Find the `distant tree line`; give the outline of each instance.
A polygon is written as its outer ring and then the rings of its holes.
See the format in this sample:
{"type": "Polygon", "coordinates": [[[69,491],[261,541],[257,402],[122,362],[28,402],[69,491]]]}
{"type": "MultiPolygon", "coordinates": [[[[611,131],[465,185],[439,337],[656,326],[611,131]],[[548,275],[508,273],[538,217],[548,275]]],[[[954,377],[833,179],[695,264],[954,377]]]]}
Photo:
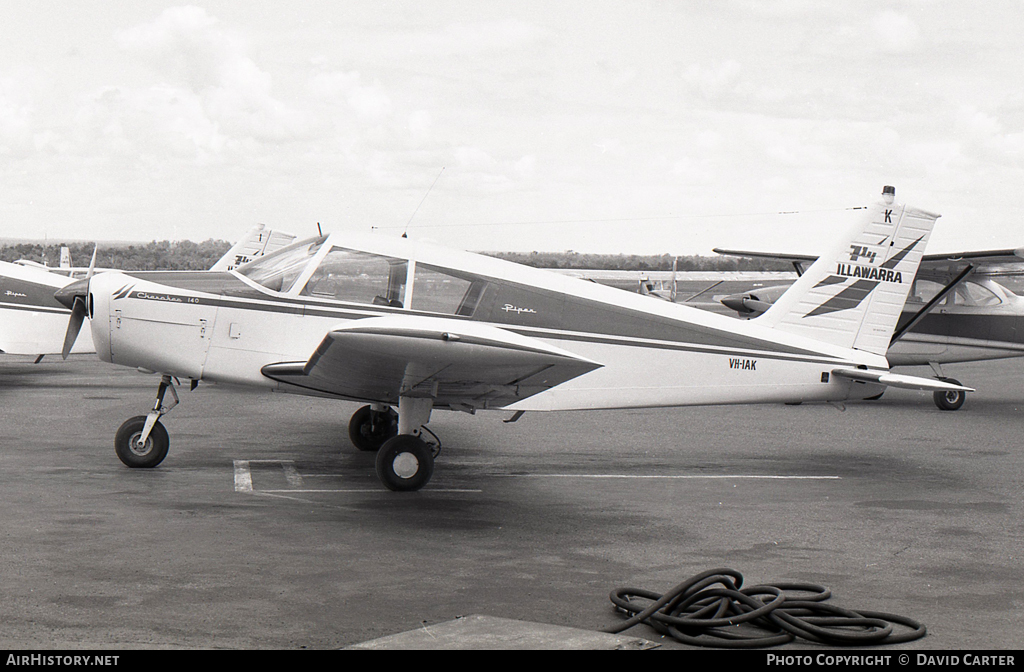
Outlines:
{"type": "MultiPolygon", "coordinates": [[[[126,270],[207,270],[231,248],[231,242],[210,239],[200,243],[189,241],[157,241],[135,244],[100,245],[97,251],[96,267],[126,270]]],[[[0,260],[11,261],[22,259],[43,263],[52,267],[59,266],[61,246],[67,246],[71,254],[72,264],[78,267],[88,267],[95,246],[91,243],[59,243],[53,244],[21,243],[0,246],[0,260]]]]}
{"type": "MultiPolygon", "coordinates": [[[[210,239],[200,243],[189,241],[154,241],[149,243],[102,245],[97,250],[97,267],[127,270],[207,270],[231,248],[231,242],[210,239]]],[[[557,252],[528,252],[487,252],[486,255],[538,268],[644,271],[671,271],[673,262],[673,255],[586,254],[573,251],[557,252]]],[[[59,266],[61,245],[66,245],[70,249],[73,265],[83,267],[88,266],[93,250],[92,243],[19,243],[0,246],[0,260],[9,261],[24,259],[46,264],[52,267],[59,266]]],[[[792,266],[785,262],[762,259],[754,259],[720,256],[687,255],[678,257],[677,271],[793,271],[792,266]]]]}

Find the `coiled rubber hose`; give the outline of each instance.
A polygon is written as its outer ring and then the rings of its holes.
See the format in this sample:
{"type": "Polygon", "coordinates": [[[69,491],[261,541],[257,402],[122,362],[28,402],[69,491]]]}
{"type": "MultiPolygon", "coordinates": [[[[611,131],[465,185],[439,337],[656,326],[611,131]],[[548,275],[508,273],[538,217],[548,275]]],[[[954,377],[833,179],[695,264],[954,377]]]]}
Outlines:
{"type": "Polygon", "coordinates": [[[663,595],[637,588],[620,588],[611,592],[610,599],[618,609],[630,615],[622,624],[602,630],[611,633],[618,633],[643,622],[662,634],[691,645],[721,648],[754,648],[781,645],[800,638],[823,644],[849,646],[890,644],[915,640],[926,635],[926,627],[912,619],[882,612],[844,609],[824,603],[831,595],[829,588],[811,583],[790,582],[741,588],[743,576],[735,570],[719,567],[693,576],[663,595]],[[896,632],[895,623],[909,629],[896,632]]]}

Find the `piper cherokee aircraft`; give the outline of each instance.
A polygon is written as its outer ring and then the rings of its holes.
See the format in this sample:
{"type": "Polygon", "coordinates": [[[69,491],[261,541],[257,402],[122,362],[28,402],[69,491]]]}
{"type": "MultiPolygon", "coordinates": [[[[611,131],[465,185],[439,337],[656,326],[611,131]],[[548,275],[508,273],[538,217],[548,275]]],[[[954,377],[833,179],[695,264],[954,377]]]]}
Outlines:
{"type": "MultiPolygon", "coordinates": [[[[429,481],[440,446],[426,426],[434,409],[515,412],[578,410],[860,399],[878,394],[886,385],[931,391],[969,389],[941,381],[891,374],[884,354],[937,215],[894,203],[889,193],[832,253],[813,265],[771,309],[756,320],[745,321],[471,253],[451,250],[404,238],[336,233],[299,241],[229,272],[103,272],[60,289],[55,297],[66,306],[87,311],[94,343],[101,360],[162,374],[149,414],[130,418],[116,431],[115,450],[129,467],[154,467],[166,457],[170,438],[159,419],[178,403],[175,380],[206,381],[366,402],[349,421],[349,435],[356,448],[375,451],[377,476],[389,490],[417,490],[429,481]],[[874,251],[857,264],[875,278],[856,300],[848,299],[842,282],[831,281],[836,262],[846,262],[852,244],[874,251]]],[[[69,337],[81,326],[70,320],[69,337]]]]}
{"type": "MultiPolygon", "coordinates": [[[[61,252],[61,266],[49,267],[37,263],[21,260],[14,262],[0,262],[0,352],[10,354],[37,355],[37,362],[46,354],[86,354],[95,352],[90,333],[86,334],[65,351],[64,346],[69,314],[68,309],[54,298],[55,291],[88,274],[95,263],[95,251],[90,267],[72,267],[68,249],[64,247],[61,252]]],[[[291,243],[296,238],[293,234],[271,230],[261,224],[254,227],[213,265],[212,270],[228,270],[291,243]]]]}
{"type": "MultiPolygon", "coordinates": [[[[924,255],[886,355],[891,367],[929,365],[938,379],[959,384],[956,380],[943,376],[941,364],[1024,356],[1024,299],[993,278],[1024,275],[1024,248],[924,255]]],[[[787,289],[786,284],[733,294],[720,298],[721,303],[746,317],[753,317],[766,311],[787,289]]],[[[818,258],[810,256],[716,249],[717,253],[729,255],[789,260],[799,274],[818,258]]],[[[962,391],[936,391],[933,396],[936,406],[942,410],[957,410],[964,404],[966,396],[962,391]]],[[[850,258],[838,266],[841,270],[858,252],[852,249],[850,258]]]]}

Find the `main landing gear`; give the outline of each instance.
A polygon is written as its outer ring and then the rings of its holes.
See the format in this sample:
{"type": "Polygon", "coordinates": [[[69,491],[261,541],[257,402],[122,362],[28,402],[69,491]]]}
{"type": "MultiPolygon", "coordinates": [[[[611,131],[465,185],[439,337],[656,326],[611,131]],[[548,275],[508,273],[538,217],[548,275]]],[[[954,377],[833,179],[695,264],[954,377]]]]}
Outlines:
{"type": "Polygon", "coordinates": [[[423,487],[432,477],[434,460],[440,450],[440,443],[429,443],[421,437],[427,423],[432,409],[432,399],[422,398],[400,397],[398,413],[388,407],[364,406],[354,413],[349,424],[349,436],[355,446],[361,450],[377,452],[375,467],[378,476],[384,486],[393,491],[414,491],[423,487]]]}
{"type": "Polygon", "coordinates": [[[163,375],[159,386],[153,408],[148,415],[132,417],[120,426],[115,436],[115,450],[120,460],[130,468],[152,468],[160,464],[166,456],[169,448],[169,437],[167,431],[159,421],[160,417],[178,404],[179,400],[170,375],[163,375]],[[165,394],[170,389],[172,400],[167,406],[163,405],[165,394]]]}

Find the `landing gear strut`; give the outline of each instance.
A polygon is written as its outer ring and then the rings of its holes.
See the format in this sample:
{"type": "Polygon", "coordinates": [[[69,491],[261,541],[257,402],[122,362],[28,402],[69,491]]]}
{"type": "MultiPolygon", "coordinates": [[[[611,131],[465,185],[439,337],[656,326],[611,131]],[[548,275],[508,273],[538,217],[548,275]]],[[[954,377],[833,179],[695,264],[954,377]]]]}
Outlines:
{"type": "Polygon", "coordinates": [[[127,466],[133,468],[152,468],[160,464],[166,456],[169,448],[169,438],[166,430],[158,419],[178,404],[179,400],[170,376],[164,374],[160,382],[152,411],[147,416],[136,416],[123,423],[115,435],[115,451],[121,461],[127,466]],[[170,389],[172,400],[167,406],[163,405],[165,393],[170,389]]]}

